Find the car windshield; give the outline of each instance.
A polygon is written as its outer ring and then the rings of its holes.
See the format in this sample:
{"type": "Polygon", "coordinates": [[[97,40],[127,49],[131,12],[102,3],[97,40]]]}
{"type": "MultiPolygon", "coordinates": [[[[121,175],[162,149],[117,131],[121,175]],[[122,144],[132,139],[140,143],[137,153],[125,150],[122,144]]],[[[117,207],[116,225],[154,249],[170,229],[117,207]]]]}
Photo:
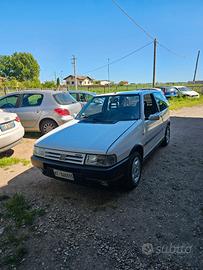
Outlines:
{"type": "Polygon", "coordinates": [[[61,105],[67,105],[78,102],[70,95],[71,94],[64,92],[60,92],[62,93],[58,93],[53,95],[57,103],[61,105]]]}
{"type": "Polygon", "coordinates": [[[192,91],[190,88],[186,87],[179,87],[178,89],[181,91],[192,91]]]}
{"type": "Polygon", "coordinates": [[[121,95],[117,94],[117,95],[113,94],[115,95],[99,96],[95,97],[92,99],[85,105],[76,118],[77,119],[86,122],[100,122],[111,123],[121,121],[139,120],[140,116],[140,98],[138,94],[121,95]]]}

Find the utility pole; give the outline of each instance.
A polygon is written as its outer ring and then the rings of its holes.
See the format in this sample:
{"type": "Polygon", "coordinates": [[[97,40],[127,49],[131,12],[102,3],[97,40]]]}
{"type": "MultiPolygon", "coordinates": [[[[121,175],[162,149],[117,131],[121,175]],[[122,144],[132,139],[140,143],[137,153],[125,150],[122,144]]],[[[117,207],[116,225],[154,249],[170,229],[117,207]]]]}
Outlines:
{"type": "Polygon", "coordinates": [[[108,88],[110,91],[110,75],[109,62],[109,57],[108,59],[108,88]]]}
{"type": "Polygon", "coordinates": [[[198,50],[198,52],[196,62],[194,74],[193,81],[194,84],[195,82],[196,76],[198,65],[200,53],[200,50],[198,50]]]}
{"type": "Polygon", "coordinates": [[[72,57],[72,62],[73,68],[74,78],[75,90],[77,90],[77,82],[76,67],[76,58],[74,54],[72,57]]]}
{"type": "Polygon", "coordinates": [[[156,79],[156,53],[157,41],[155,37],[154,42],[154,50],[153,65],[153,83],[152,81],[153,89],[155,87],[156,79]]]}

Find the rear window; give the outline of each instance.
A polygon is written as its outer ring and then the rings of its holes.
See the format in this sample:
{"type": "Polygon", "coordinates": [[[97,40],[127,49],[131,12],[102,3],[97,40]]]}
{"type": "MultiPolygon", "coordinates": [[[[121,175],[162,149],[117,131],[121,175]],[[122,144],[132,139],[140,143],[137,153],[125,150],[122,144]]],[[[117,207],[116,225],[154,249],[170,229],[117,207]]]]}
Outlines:
{"type": "Polygon", "coordinates": [[[62,93],[58,93],[53,95],[57,103],[61,105],[66,105],[78,102],[68,93],[64,93],[66,92],[62,93]]]}

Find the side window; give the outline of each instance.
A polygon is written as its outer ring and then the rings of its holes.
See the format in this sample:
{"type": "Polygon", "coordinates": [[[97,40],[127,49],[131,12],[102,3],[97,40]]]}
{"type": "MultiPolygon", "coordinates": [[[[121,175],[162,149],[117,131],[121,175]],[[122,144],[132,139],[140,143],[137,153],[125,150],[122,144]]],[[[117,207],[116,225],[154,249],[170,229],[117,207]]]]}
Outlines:
{"type": "Polygon", "coordinates": [[[155,98],[158,105],[160,111],[162,111],[168,108],[168,103],[165,97],[160,93],[154,93],[155,98]]]}
{"type": "Polygon", "coordinates": [[[147,94],[145,95],[144,96],[144,109],[145,119],[148,119],[149,116],[154,114],[158,112],[158,108],[154,97],[152,94],[147,94]]]}
{"type": "Polygon", "coordinates": [[[78,94],[74,93],[69,94],[76,100],[78,101],[77,96],[77,95],[78,94]]]}
{"type": "Polygon", "coordinates": [[[87,94],[86,97],[87,101],[91,100],[93,97],[92,95],[87,94]]]}
{"type": "Polygon", "coordinates": [[[15,108],[17,107],[18,95],[14,95],[6,97],[5,97],[1,99],[0,100],[0,108],[15,108]]]}
{"type": "Polygon", "coordinates": [[[79,94],[79,101],[81,102],[85,102],[86,101],[85,96],[85,94],[81,94],[83,93],[79,94]]]}
{"type": "Polygon", "coordinates": [[[43,95],[39,94],[24,94],[23,96],[22,105],[20,106],[25,107],[40,106],[42,102],[43,99],[43,95]]]}

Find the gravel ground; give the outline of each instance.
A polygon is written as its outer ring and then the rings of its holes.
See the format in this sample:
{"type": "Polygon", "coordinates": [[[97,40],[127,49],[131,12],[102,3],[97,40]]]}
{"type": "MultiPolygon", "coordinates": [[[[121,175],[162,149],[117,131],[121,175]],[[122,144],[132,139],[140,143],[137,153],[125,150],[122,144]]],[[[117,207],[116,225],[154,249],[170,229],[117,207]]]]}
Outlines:
{"type": "Polygon", "coordinates": [[[1,177],[4,177],[4,181],[0,181],[0,194],[6,194],[10,196],[16,192],[21,192],[33,205],[45,209],[45,215],[37,219],[26,243],[28,253],[17,269],[96,269],[152,269],[192,270],[203,269],[202,245],[201,241],[202,237],[201,225],[203,212],[202,200],[203,160],[203,107],[194,107],[172,112],[171,124],[172,136],[170,145],[164,148],[159,147],[144,164],[142,179],[138,188],[130,192],[124,192],[120,190],[110,190],[100,187],[79,186],[50,179],[44,176],[36,169],[28,166],[10,178],[7,172],[1,171],[1,177]]]}

